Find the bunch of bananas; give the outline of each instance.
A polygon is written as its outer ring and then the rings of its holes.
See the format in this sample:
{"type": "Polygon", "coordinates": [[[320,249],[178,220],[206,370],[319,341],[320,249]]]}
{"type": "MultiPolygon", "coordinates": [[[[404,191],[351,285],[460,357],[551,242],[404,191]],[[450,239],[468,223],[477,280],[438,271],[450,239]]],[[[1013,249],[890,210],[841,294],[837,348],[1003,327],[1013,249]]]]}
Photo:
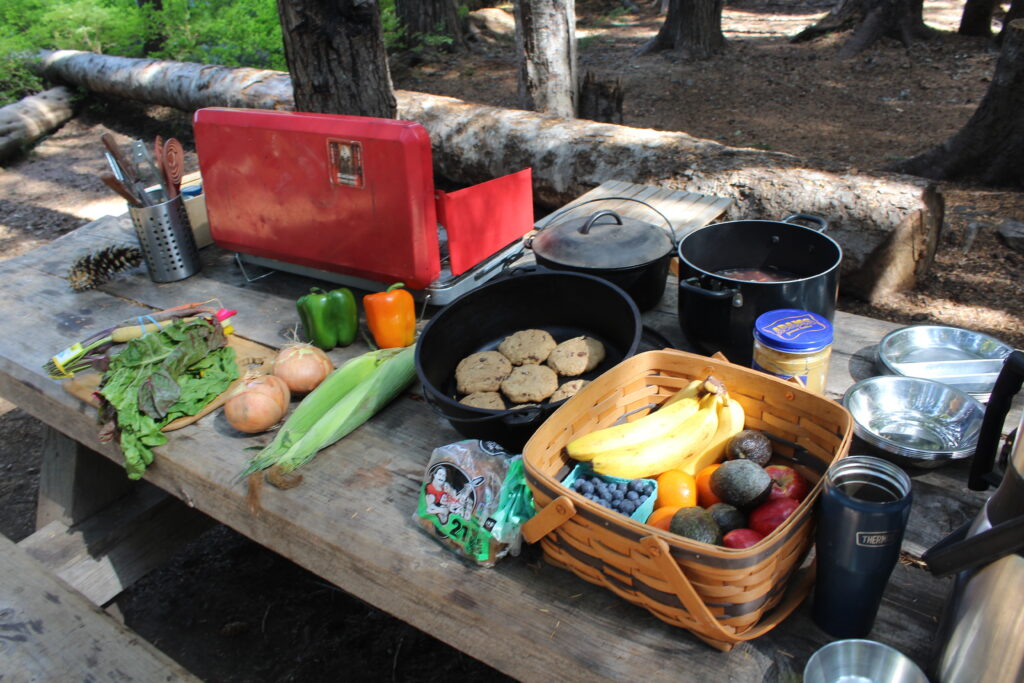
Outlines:
{"type": "Polygon", "coordinates": [[[724,384],[711,376],[704,380],[694,380],[671,397],[657,410],[636,420],[590,432],[568,443],[566,449],[571,458],[581,461],[590,461],[595,473],[631,479],[656,476],[670,469],[679,469],[694,475],[706,466],[722,459],[729,439],[744,428],[744,411],[738,401],[730,398],[724,384]]]}

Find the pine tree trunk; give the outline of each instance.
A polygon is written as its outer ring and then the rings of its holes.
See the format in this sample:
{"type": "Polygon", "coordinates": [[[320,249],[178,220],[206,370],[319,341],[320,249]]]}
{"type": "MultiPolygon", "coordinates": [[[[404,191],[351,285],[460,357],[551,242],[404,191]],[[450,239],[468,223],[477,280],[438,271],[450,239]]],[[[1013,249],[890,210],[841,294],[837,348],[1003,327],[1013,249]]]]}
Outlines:
{"type": "Polygon", "coordinates": [[[394,119],[397,108],[385,50],[379,9],[376,0],[277,0],[282,27],[286,60],[291,74],[296,109],[301,111],[372,116],[394,119]]]}
{"type": "Polygon", "coordinates": [[[601,79],[594,72],[587,70],[580,89],[578,118],[602,122],[623,124],[623,109],[624,93],[620,79],[610,78],[601,79]]]}
{"type": "Polygon", "coordinates": [[[1014,20],[1024,18],[1024,0],[1012,0],[1009,8],[1003,19],[1003,26],[997,38],[997,42],[1001,45],[1009,29],[1010,25],[1014,20]]]}
{"type": "Polygon", "coordinates": [[[74,94],[71,89],[63,86],[58,87],[24,98],[18,102],[0,108],[0,162],[6,161],[30,147],[36,140],[58,128],[73,117],[73,100],[74,94]]]}
{"type": "Polygon", "coordinates": [[[568,118],[576,117],[578,87],[574,0],[515,0],[515,9],[518,70],[518,100],[522,108],[568,118]]]}
{"type": "Polygon", "coordinates": [[[638,50],[638,54],[647,54],[658,51],[669,50],[678,52],[682,57],[700,60],[708,59],[725,48],[726,42],[721,26],[721,22],[724,0],[670,0],[666,18],[655,37],[638,50]]]}
{"type": "Polygon", "coordinates": [[[974,114],[962,129],[942,144],[906,161],[893,165],[892,170],[938,180],[971,180],[990,185],[1024,187],[1024,107],[1024,19],[1018,19],[1008,24],[1002,48],[990,86],[974,114]]]}
{"type": "Polygon", "coordinates": [[[923,17],[923,0],[839,0],[835,7],[817,23],[806,28],[794,37],[791,42],[802,42],[833,33],[854,29],[853,34],[840,49],[839,58],[846,58],[854,56],[872,46],[879,40],[886,37],[899,40],[904,46],[909,46],[915,39],[927,39],[936,33],[924,24],[923,17]]]}
{"type": "Polygon", "coordinates": [[[966,0],[958,30],[959,34],[968,36],[985,37],[992,37],[991,25],[994,10],[1000,0],[966,0]]]}
{"type": "Polygon", "coordinates": [[[456,0],[395,0],[396,14],[410,36],[415,40],[422,40],[422,36],[435,35],[445,36],[452,39],[451,48],[455,50],[465,50],[467,46],[460,19],[456,0]]]}

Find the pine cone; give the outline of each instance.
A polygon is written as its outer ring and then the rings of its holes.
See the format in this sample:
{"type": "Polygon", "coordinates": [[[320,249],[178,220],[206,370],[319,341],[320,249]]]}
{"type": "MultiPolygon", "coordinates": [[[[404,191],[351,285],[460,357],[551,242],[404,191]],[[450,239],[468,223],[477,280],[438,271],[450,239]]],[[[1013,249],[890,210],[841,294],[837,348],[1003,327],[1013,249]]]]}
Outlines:
{"type": "Polygon", "coordinates": [[[138,247],[113,245],[78,258],[68,271],[67,279],[73,291],[83,291],[94,288],[112,279],[117,273],[137,266],[143,262],[143,253],[138,247]]]}

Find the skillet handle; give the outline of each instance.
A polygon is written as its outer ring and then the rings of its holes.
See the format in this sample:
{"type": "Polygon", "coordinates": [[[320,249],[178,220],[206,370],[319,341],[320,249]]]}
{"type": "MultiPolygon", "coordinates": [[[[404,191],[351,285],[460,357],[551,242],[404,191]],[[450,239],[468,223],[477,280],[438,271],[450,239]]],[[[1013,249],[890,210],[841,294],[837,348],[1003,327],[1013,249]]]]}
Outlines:
{"type": "Polygon", "coordinates": [[[783,219],[782,222],[791,223],[797,219],[816,224],[819,227],[813,228],[822,233],[826,232],[828,227],[828,221],[818,216],[807,214],[798,213],[796,214],[792,214],[783,219]]]}
{"type": "Polygon", "coordinates": [[[734,307],[739,308],[743,306],[743,297],[741,292],[738,288],[734,289],[710,290],[705,289],[698,284],[697,278],[689,278],[678,282],[680,288],[691,294],[713,300],[724,302],[729,302],[734,307]]]}

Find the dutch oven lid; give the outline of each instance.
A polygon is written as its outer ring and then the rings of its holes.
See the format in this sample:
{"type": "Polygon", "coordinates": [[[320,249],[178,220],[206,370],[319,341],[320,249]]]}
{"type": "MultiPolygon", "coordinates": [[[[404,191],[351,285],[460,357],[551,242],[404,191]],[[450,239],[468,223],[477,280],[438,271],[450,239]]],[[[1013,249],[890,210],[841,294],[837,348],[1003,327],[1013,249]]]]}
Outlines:
{"type": "Polygon", "coordinates": [[[562,265],[581,268],[623,268],[642,265],[656,261],[672,251],[674,243],[665,229],[642,221],[622,217],[612,210],[603,210],[581,219],[576,219],[553,225],[543,229],[533,238],[532,248],[539,256],[562,265]]]}

